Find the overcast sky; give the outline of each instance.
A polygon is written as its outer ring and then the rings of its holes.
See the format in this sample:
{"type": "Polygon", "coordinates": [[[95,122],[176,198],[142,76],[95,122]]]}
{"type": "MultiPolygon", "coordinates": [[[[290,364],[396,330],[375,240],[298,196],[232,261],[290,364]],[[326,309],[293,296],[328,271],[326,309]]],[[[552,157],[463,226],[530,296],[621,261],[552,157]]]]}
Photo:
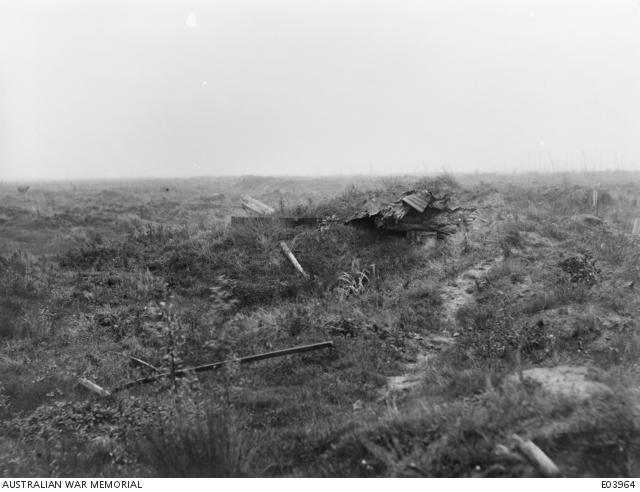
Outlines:
{"type": "Polygon", "coordinates": [[[444,168],[452,172],[565,168],[640,167],[640,0],[361,0],[210,0],[206,1],[76,0],[0,0],[0,179],[184,176],[212,174],[312,174],[436,172],[444,168]]]}

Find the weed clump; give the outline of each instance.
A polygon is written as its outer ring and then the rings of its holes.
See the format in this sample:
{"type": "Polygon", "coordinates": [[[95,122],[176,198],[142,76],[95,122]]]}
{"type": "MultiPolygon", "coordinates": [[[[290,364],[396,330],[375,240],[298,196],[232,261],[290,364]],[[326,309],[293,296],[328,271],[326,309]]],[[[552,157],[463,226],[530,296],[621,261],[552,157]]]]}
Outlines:
{"type": "Polygon", "coordinates": [[[49,296],[49,288],[51,279],[45,265],[38,261],[30,255],[22,252],[16,252],[7,257],[0,256],[0,320],[0,338],[39,336],[47,333],[50,326],[50,312],[42,303],[49,296]]]}
{"type": "Polygon", "coordinates": [[[578,283],[583,283],[590,286],[596,284],[600,270],[596,267],[594,262],[590,256],[586,254],[578,256],[571,257],[561,261],[558,265],[563,271],[569,274],[571,282],[578,283]]]}
{"type": "Polygon", "coordinates": [[[234,420],[231,414],[218,403],[199,398],[195,399],[186,394],[181,394],[182,399],[163,403],[154,414],[154,421],[148,421],[139,434],[139,440],[134,446],[135,452],[143,464],[149,467],[154,475],[164,477],[241,477],[248,476],[250,451],[251,447],[250,442],[234,420]]]}

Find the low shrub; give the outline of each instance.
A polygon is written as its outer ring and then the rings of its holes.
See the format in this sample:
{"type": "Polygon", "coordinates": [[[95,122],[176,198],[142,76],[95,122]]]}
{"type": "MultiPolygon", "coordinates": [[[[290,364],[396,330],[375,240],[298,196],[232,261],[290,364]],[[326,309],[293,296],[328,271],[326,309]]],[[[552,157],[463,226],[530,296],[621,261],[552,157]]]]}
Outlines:
{"type": "Polygon", "coordinates": [[[178,401],[160,407],[154,422],[150,422],[139,432],[139,439],[134,448],[139,460],[151,469],[153,475],[161,477],[240,477],[248,475],[251,443],[228,412],[223,411],[219,405],[210,401],[194,401],[187,398],[186,402],[178,401]]]}

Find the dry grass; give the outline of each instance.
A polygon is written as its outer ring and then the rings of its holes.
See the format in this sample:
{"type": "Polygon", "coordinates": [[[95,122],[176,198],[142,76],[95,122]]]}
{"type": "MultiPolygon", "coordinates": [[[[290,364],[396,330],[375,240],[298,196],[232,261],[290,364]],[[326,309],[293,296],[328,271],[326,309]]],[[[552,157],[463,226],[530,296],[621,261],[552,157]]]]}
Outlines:
{"type": "Polygon", "coordinates": [[[290,229],[275,221],[231,229],[224,217],[236,213],[240,194],[253,194],[288,215],[348,216],[372,193],[382,197],[416,184],[409,178],[365,181],[356,188],[346,180],[243,179],[208,181],[38,184],[23,196],[3,187],[0,202],[0,275],[0,381],[0,426],[3,445],[14,457],[0,472],[28,476],[526,476],[536,474],[530,467],[505,461],[492,452],[512,431],[531,437],[553,455],[568,476],[630,475],[637,460],[637,423],[634,411],[640,335],[634,320],[640,313],[635,284],[639,280],[637,240],[628,234],[640,207],[628,176],[599,176],[603,229],[570,221],[573,214],[590,212],[588,176],[566,177],[566,184],[510,182],[495,176],[490,184],[444,176],[421,183],[438,192],[452,192],[460,204],[478,206],[489,222],[428,250],[397,237],[382,237],[331,222],[314,229],[290,229]],[[257,363],[129,391],[99,402],[74,385],[80,375],[109,387],[144,374],[144,370],[127,364],[129,354],[166,369],[324,340],[334,339],[335,349],[257,363]],[[616,397],[578,402],[511,379],[526,368],[561,364],[585,365],[600,369],[600,378],[615,390],[616,397]],[[470,302],[458,310],[456,327],[443,322],[446,299],[442,290],[471,267],[500,257],[483,277],[471,283],[470,302]],[[387,377],[400,374],[420,353],[430,354],[420,385],[405,394],[385,394],[387,377]],[[578,282],[559,267],[564,258],[589,253],[600,273],[593,284],[578,282]],[[277,249],[285,239],[311,278],[303,279],[277,249]],[[433,339],[455,338],[454,344],[439,346],[433,339]]]}

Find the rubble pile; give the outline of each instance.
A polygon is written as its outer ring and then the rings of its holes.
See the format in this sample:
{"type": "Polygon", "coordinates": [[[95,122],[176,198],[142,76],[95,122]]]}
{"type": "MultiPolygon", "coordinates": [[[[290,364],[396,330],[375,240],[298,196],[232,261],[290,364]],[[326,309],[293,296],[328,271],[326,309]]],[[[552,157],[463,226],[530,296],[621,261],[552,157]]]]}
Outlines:
{"type": "Polygon", "coordinates": [[[382,204],[372,201],[365,206],[365,210],[350,219],[345,223],[358,227],[372,228],[383,231],[399,233],[420,232],[429,232],[436,233],[440,238],[455,233],[459,225],[466,222],[474,210],[450,206],[450,199],[448,195],[437,196],[427,190],[412,190],[404,193],[394,202],[382,204]]]}

